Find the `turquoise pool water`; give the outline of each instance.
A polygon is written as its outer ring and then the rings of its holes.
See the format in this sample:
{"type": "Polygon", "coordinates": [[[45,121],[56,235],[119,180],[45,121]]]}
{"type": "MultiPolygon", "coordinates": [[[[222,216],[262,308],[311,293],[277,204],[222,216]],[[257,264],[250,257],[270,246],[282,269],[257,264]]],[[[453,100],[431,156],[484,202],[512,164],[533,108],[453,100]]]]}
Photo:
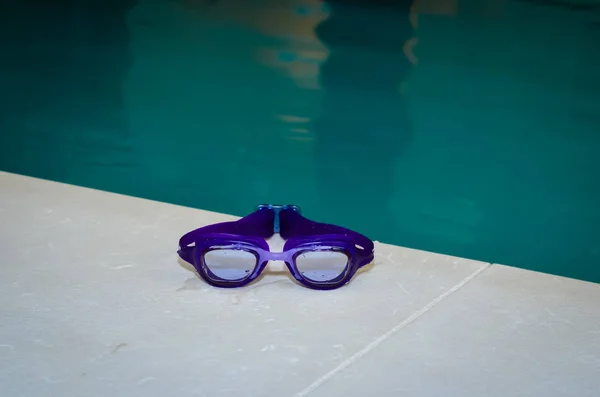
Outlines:
{"type": "Polygon", "coordinates": [[[237,0],[156,0],[49,2],[5,1],[0,17],[0,37],[3,53],[0,65],[0,169],[95,188],[205,209],[243,215],[262,202],[293,203],[302,206],[307,217],[355,228],[380,241],[600,282],[600,52],[600,7],[591,2],[473,0],[400,2],[388,9],[310,0],[247,1],[237,0]]]}

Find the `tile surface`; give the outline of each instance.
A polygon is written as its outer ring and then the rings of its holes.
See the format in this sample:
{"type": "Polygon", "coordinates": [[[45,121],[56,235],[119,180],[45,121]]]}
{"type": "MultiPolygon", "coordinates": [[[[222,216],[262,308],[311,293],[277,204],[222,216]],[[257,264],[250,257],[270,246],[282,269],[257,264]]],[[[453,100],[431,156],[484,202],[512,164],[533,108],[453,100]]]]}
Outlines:
{"type": "Polygon", "coordinates": [[[563,396],[596,397],[600,389],[600,285],[497,265],[493,265],[452,295],[355,362],[339,371],[328,380],[314,384],[308,390],[311,397],[340,396],[352,397],[369,395],[434,397],[499,396],[523,397],[538,396],[553,397],[563,396]]]}
{"type": "Polygon", "coordinates": [[[487,267],[485,263],[378,244],[375,265],[360,274],[345,288],[326,293],[301,288],[276,268],[251,287],[238,290],[221,290],[204,285],[190,269],[179,262],[175,252],[179,235],[204,224],[232,219],[228,216],[0,172],[0,253],[0,302],[0,384],[5,395],[66,396],[162,396],[166,395],[293,396],[400,325],[487,267]]]}

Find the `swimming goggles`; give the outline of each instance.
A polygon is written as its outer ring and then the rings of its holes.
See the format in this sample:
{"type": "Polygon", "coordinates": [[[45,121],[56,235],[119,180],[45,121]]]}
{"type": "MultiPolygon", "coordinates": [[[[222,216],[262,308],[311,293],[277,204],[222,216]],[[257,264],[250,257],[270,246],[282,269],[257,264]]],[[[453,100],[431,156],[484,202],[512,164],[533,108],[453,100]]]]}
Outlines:
{"type": "Polygon", "coordinates": [[[212,286],[228,288],[242,287],[250,283],[258,277],[270,261],[283,261],[295,279],[308,288],[324,290],[339,288],[349,282],[358,269],[372,262],[374,255],[374,244],[370,239],[356,232],[337,226],[315,222],[303,217],[299,207],[292,205],[259,205],[256,211],[236,221],[214,224],[194,230],[180,237],[178,254],[181,258],[193,265],[204,280],[212,286]],[[282,252],[271,252],[266,239],[277,233],[286,241],[282,252]]]}

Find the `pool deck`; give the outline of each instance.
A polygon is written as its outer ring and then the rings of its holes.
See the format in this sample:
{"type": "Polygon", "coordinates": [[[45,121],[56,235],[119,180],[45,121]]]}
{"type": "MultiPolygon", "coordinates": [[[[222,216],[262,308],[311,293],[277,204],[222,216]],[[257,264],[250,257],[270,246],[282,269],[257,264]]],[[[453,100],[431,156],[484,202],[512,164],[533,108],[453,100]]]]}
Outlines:
{"type": "Polygon", "coordinates": [[[227,291],[206,286],[176,255],[178,237],[189,230],[210,223],[235,219],[231,216],[0,172],[0,302],[0,388],[4,396],[103,396],[297,396],[528,396],[599,396],[600,375],[600,285],[567,278],[377,243],[375,263],[345,287],[334,291],[313,291],[294,284],[284,271],[272,270],[250,287],[227,291]]]}

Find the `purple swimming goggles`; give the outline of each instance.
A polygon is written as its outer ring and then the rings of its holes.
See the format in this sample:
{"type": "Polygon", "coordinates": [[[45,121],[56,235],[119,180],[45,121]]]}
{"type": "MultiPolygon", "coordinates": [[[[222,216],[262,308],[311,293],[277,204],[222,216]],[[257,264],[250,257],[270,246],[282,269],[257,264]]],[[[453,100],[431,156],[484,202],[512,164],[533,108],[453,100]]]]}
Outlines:
{"type": "Polygon", "coordinates": [[[194,265],[200,275],[208,284],[218,287],[232,288],[245,286],[257,278],[270,260],[283,261],[297,281],[307,287],[322,290],[339,288],[351,280],[358,269],[372,262],[374,255],[374,244],[370,239],[360,234],[344,228],[328,224],[313,222],[303,217],[299,207],[291,205],[259,205],[256,211],[236,221],[220,223],[200,228],[186,234],[180,238],[178,254],[184,260],[194,265]],[[269,238],[278,232],[286,242],[282,252],[271,252],[265,239],[269,238]]]}

